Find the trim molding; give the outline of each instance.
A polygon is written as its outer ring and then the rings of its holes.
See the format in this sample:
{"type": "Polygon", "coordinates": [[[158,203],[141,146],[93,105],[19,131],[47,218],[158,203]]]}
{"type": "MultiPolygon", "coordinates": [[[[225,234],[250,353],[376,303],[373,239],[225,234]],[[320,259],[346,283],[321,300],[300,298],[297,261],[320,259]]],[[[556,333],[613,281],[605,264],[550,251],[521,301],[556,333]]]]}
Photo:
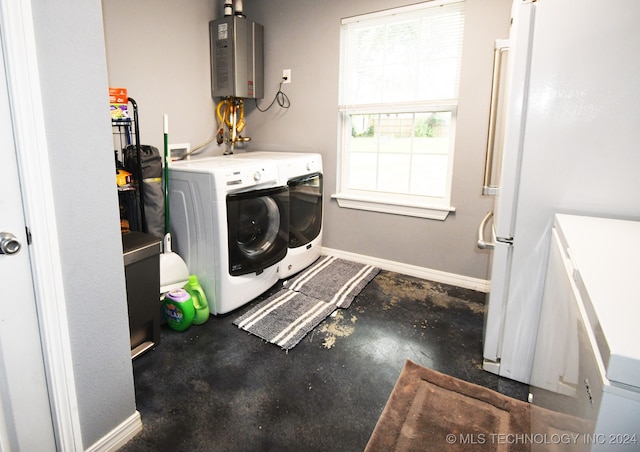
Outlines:
{"type": "Polygon", "coordinates": [[[347,259],[361,263],[376,266],[384,270],[391,271],[416,277],[436,282],[487,293],[490,288],[490,281],[486,280],[459,275],[403,263],[334,249],[331,248],[321,247],[321,254],[329,255],[347,259]]]}
{"type": "Polygon", "coordinates": [[[114,429],[87,449],[86,452],[109,452],[118,450],[138,433],[142,430],[142,423],[140,413],[136,410],[133,414],[114,429]]]}
{"type": "Polygon", "coordinates": [[[378,200],[368,199],[364,196],[356,196],[343,193],[331,194],[331,198],[336,200],[340,208],[347,208],[400,215],[410,216],[443,221],[448,217],[449,213],[455,211],[455,207],[441,207],[429,206],[411,205],[407,203],[390,202],[378,200]]]}

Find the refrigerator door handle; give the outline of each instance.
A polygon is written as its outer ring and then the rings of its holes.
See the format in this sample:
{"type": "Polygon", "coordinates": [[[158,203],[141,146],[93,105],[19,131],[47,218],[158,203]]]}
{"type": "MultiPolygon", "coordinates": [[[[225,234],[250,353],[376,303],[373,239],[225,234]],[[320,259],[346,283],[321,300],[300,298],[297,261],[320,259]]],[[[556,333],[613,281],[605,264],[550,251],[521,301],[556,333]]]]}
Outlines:
{"type": "Polygon", "coordinates": [[[484,240],[484,232],[486,228],[486,225],[493,216],[493,211],[489,211],[485,216],[479,226],[478,231],[478,236],[477,247],[480,249],[494,249],[496,241],[495,230],[492,223],[491,231],[492,229],[492,241],[488,242],[484,240]]]}
{"type": "Polygon", "coordinates": [[[499,96],[500,86],[502,82],[501,77],[504,55],[509,49],[509,40],[496,40],[495,44],[490,106],[488,130],[485,163],[483,182],[482,195],[496,195],[498,187],[494,181],[493,174],[497,120],[499,105],[499,96]]]}

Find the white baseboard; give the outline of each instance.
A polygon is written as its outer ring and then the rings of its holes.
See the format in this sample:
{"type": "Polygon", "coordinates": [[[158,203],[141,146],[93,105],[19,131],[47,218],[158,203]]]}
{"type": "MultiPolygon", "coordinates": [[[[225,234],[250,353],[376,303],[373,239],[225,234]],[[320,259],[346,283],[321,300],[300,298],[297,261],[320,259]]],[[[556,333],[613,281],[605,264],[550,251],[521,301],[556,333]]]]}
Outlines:
{"type": "Polygon", "coordinates": [[[142,423],[140,414],[136,409],[135,413],[123,422],[108,434],[89,447],[85,452],[115,452],[142,430],[142,423]]]}
{"type": "Polygon", "coordinates": [[[486,280],[459,275],[407,264],[344,251],[322,247],[321,254],[334,256],[369,265],[373,265],[382,269],[412,276],[436,282],[487,293],[490,288],[490,281],[486,280]]]}

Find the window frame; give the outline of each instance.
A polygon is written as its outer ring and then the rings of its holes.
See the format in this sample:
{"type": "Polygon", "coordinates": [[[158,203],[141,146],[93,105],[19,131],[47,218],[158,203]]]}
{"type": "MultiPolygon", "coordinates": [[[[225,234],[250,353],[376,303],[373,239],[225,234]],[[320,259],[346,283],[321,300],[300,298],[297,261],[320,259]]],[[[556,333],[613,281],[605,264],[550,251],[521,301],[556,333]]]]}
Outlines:
{"type": "MultiPolygon", "coordinates": [[[[348,105],[338,105],[338,136],[336,193],[332,195],[340,207],[357,209],[440,220],[445,220],[450,212],[456,211],[451,204],[451,198],[458,103],[458,98],[452,99],[436,99],[420,101],[348,105]],[[350,115],[356,115],[398,113],[416,114],[431,112],[449,112],[451,116],[448,156],[445,193],[443,197],[439,197],[398,193],[390,193],[374,190],[349,189],[348,185],[350,166],[348,161],[350,157],[351,127],[350,115]]],[[[343,29],[348,23],[371,19],[379,20],[384,17],[391,17],[399,13],[410,12],[414,10],[435,7],[455,3],[465,3],[465,0],[440,0],[411,5],[342,19],[341,26],[340,53],[344,52],[343,29]]],[[[345,75],[341,65],[340,78],[340,90],[344,89],[345,75]]],[[[459,90],[460,71],[458,69],[456,91],[459,90]]]]}

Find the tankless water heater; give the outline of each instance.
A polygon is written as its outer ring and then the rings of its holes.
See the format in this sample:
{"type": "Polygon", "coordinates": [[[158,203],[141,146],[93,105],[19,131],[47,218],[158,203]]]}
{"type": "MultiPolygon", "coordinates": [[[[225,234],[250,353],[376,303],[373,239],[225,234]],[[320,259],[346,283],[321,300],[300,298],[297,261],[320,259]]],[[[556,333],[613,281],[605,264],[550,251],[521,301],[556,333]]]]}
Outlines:
{"type": "Polygon", "coordinates": [[[263,26],[248,19],[244,16],[233,15],[220,18],[210,22],[210,40],[212,97],[232,97],[261,99],[263,95],[263,26]]]}

